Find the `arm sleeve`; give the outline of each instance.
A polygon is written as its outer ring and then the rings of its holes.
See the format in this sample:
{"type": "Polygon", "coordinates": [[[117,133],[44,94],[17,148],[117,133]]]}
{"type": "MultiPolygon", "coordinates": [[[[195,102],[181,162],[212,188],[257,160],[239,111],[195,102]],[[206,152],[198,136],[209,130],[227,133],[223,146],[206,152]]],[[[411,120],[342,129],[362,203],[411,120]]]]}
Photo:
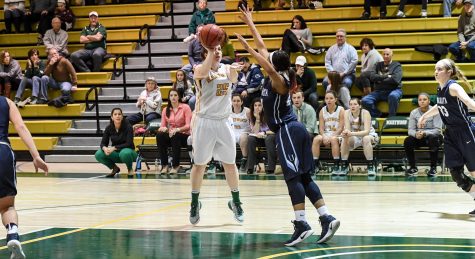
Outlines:
{"type": "Polygon", "coordinates": [[[358,62],[358,58],[356,49],[352,47],[350,47],[349,50],[350,59],[351,61],[347,70],[348,71],[344,71],[345,75],[352,74],[355,70],[358,62]]]}
{"type": "Polygon", "coordinates": [[[12,63],[12,69],[6,74],[12,78],[15,77],[19,77],[17,76],[21,75],[21,68],[18,61],[14,60],[12,63]]]}
{"type": "Polygon", "coordinates": [[[460,42],[464,42],[465,40],[464,31],[464,27],[461,16],[458,21],[458,26],[457,33],[458,39],[460,42]]]}
{"type": "Polygon", "coordinates": [[[166,115],[166,111],[167,107],[164,107],[162,111],[161,123],[161,127],[167,127],[168,121],[168,119],[166,115]]]}
{"type": "Polygon", "coordinates": [[[439,114],[437,114],[437,115],[433,117],[433,123],[434,127],[433,129],[429,129],[424,131],[426,135],[440,135],[442,131],[442,127],[443,123],[441,119],[439,114]]]}
{"type": "Polygon", "coordinates": [[[110,135],[110,128],[111,127],[107,126],[103,133],[103,134],[100,146],[101,150],[102,150],[103,147],[107,147],[109,143],[110,135]]]}
{"type": "Polygon", "coordinates": [[[314,133],[315,129],[316,121],[316,114],[313,110],[313,106],[312,108],[311,106],[312,110],[308,110],[305,115],[306,123],[306,128],[309,133],[314,133]]]}
{"type": "Polygon", "coordinates": [[[189,28],[188,26],[189,35],[197,33],[196,32],[196,26],[197,28],[196,21],[196,11],[192,16],[191,20],[190,21],[189,28]]]}
{"type": "Polygon", "coordinates": [[[330,46],[330,48],[327,52],[325,56],[325,67],[328,73],[329,72],[330,72],[334,70],[332,66],[331,59],[332,52],[332,48],[330,46]]]}
{"type": "Polygon", "coordinates": [[[416,110],[413,110],[410,115],[408,126],[408,135],[414,137],[415,137],[416,131],[417,119],[416,121],[415,114],[416,110]]]}
{"type": "Polygon", "coordinates": [[[313,70],[308,69],[309,73],[306,74],[309,76],[309,85],[308,89],[304,91],[304,96],[307,96],[312,93],[316,91],[317,81],[316,75],[315,74],[313,70]]]}
{"type": "Polygon", "coordinates": [[[386,77],[382,80],[384,84],[386,84],[396,86],[400,84],[402,80],[402,68],[400,64],[401,63],[397,63],[392,70],[391,72],[390,70],[391,77],[386,77]]]}

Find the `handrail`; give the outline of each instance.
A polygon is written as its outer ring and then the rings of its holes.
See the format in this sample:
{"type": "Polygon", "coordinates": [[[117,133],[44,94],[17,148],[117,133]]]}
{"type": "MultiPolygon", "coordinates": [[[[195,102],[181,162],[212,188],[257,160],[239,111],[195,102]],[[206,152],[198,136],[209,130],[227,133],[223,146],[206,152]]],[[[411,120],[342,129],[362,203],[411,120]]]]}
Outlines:
{"type": "Polygon", "coordinates": [[[129,98],[128,94],[127,96],[126,77],[126,71],[125,67],[127,58],[125,55],[119,55],[114,59],[113,68],[113,74],[114,78],[118,77],[122,75],[123,85],[123,100],[128,100],[129,98]],[[121,61],[121,70],[117,69],[117,63],[120,59],[121,61]]]}
{"type": "Polygon", "coordinates": [[[96,110],[96,134],[102,134],[102,130],[100,128],[99,116],[99,112],[98,93],[97,86],[93,86],[87,91],[86,96],[86,110],[90,111],[95,108],[96,110]],[[94,89],[94,96],[95,94],[94,103],[91,105],[90,106],[89,97],[90,93],[93,91],[94,89]]]}
{"type": "Polygon", "coordinates": [[[124,72],[124,70],[118,70],[117,67],[117,62],[122,59],[122,63],[124,60],[123,55],[119,55],[114,59],[113,68],[113,74],[114,78],[117,77],[121,76],[124,72]]]}
{"type": "Polygon", "coordinates": [[[150,26],[147,24],[145,24],[140,28],[139,33],[139,42],[140,46],[144,46],[147,44],[148,44],[147,48],[148,64],[148,69],[150,70],[154,68],[154,66],[152,63],[152,59],[151,55],[152,55],[151,51],[150,34],[150,26]],[[148,39],[144,40],[142,38],[142,34],[143,30],[146,30],[147,38],[148,39]]]}

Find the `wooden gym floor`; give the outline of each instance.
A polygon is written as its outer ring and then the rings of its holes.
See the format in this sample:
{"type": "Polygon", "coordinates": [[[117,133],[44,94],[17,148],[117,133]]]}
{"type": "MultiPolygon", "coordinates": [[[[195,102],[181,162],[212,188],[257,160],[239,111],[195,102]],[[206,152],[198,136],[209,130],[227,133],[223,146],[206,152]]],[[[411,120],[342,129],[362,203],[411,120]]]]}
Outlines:
{"type": "MultiPolygon", "coordinates": [[[[93,165],[70,164],[59,166],[47,177],[31,173],[19,173],[16,205],[19,215],[23,247],[28,258],[377,258],[475,258],[475,218],[469,217],[467,213],[475,208],[474,201],[457,187],[447,175],[429,179],[424,176],[413,178],[395,175],[381,176],[369,179],[364,175],[333,178],[327,175],[318,176],[317,180],[331,213],[341,221],[341,226],[337,234],[328,244],[317,245],[316,240],[321,230],[319,225],[317,212],[307,203],[307,219],[317,234],[295,247],[287,249],[283,244],[293,231],[290,221],[294,218],[285,184],[281,176],[242,176],[240,189],[246,221],[241,225],[235,222],[227,205],[230,194],[222,175],[212,175],[205,180],[200,197],[203,204],[200,223],[196,226],[190,225],[188,219],[190,196],[190,185],[188,175],[160,176],[146,172],[129,180],[124,174],[114,179],[103,178],[104,169],[93,165]]],[[[0,258],[8,258],[8,253],[4,245],[0,250],[0,258]]],[[[19,171],[31,170],[31,165],[19,164],[19,171]]]]}

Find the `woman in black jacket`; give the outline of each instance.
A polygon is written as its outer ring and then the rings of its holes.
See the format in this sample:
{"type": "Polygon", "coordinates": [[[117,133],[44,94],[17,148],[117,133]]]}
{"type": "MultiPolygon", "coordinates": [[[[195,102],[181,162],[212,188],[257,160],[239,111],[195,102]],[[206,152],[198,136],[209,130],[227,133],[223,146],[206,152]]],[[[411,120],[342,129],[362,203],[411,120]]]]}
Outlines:
{"type": "Polygon", "coordinates": [[[131,125],[124,119],[122,110],[119,108],[114,108],[111,112],[110,124],[106,128],[103,134],[103,137],[100,146],[100,150],[97,151],[95,155],[97,161],[105,165],[112,170],[106,177],[113,177],[120,172],[120,168],[115,163],[125,163],[128,170],[128,175],[133,175],[134,173],[132,166],[137,157],[133,140],[133,130],[131,125]],[[109,140],[111,144],[109,147],[109,140]]]}

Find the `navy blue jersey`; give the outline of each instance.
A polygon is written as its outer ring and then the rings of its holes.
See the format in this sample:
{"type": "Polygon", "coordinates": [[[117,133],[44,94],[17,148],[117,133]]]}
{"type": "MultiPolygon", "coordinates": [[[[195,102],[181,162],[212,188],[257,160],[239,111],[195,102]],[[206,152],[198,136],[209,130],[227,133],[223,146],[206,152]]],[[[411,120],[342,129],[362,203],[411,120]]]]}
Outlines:
{"type": "MultiPolygon", "coordinates": [[[[269,77],[267,77],[264,82],[262,92],[262,100],[264,112],[266,119],[267,124],[272,132],[277,132],[284,123],[288,123],[292,121],[297,121],[297,118],[293,111],[291,99],[289,93],[281,95],[273,90],[271,81],[269,77]]],[[[285,84],[290,88],[290,81],[284,77],[285,84]]]]}
{"type": "Polygon", "coordinates": [[[468,108],[459,98],[455,96],[451,96],[449,89],[452,84],[457,83],[453,80],[449,80],[444,88],[438,87],[437,96],[437,104],[440,116],[442,120],[447,127],[468,127],[471,131],[472,123],[469,117],[468,108]]]}
{"type": "Polygon", "coordinates": [[[8,137],[9,117],[9,106],[7,101],[5,97],[4,96],[0,96],[0,142],[10,143],[9,142],[8,137]]]}

